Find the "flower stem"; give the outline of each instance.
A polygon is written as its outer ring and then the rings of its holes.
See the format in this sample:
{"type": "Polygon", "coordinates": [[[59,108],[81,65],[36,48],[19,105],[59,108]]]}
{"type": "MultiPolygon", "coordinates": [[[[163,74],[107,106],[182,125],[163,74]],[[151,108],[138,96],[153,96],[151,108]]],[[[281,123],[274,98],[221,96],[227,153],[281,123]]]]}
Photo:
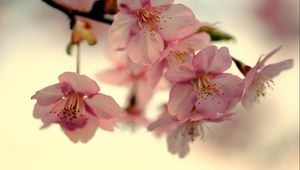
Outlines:
{"type": "Polygon", "coordinates": [[[80,73],[80,45],[78,42],[77,46],[77,50],[76,63],[76,71],[79,75],[80,73]]]}

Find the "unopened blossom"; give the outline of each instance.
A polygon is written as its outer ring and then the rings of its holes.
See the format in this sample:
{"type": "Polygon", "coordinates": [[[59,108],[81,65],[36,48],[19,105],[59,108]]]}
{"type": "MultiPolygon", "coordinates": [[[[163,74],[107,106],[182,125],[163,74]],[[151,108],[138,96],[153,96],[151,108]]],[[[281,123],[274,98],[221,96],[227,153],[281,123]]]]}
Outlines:
{"type": "Polygon", "coordinates": [[[110,31],[110,37],[111,43],[114,49],[126,49],[130,58],[136,63],[147,64],[151,64],[160,59],[164,49],[164,43],[170,41],[178,40],[187,36],[195,32],[200,27],[200,23],[195,17],[191,10],[182,4],[173,4],[173,0],[119,0],[118,5],[120,12],[116,14],[115,18],[110,31]]]}
{"type": "Polygon", "coordinates": [[[90,46],[96,44],[97,40],[96,37],[92,31],[91,26],[91,25],[87,20],[81,19],[77,19],[75,24],[72,30],[71,41],[72,44],[79,44],[81,41],[86,40],[90,46]]]}
{"type": "Polygon", "coordinates": [[[207,117],[214,117],[218,113],[225,113],[234,106],[241,97],[244,89],[244,82],[237,76],[227,73],[222,73],[225,71],[231,66],[232,61],[228,49],[224,47],[219,49],[214,46],[209,46],[197,53],[192,60],[192,67],[184,65],[171,69],[166,72],[166,78],[173,83],[169,96],[168,109],[170,113],[175,114],[181,119],[187,116],[188,113],[195,107],[197,111],[202,113],[207,117]]]}
{"type": "Polygon", "coordinates": [[[206,122],[221,122],[230,119],[231,114],[218,114],[216,117],[212,118],[207,117],[201,113],[194,109],[188,113],[189,116],[181,120],[177,117],[172,114],[168,113],[166,106],[165,112],[155,121],[148,126],[148,130],[153,131],[158,134],[165,133],[167,134],[167,139],[168,151],[173,154],[178,154],[182,158],[186,156],[190,150],[189,144],[193,142],[198,138],[203,139],[204,137],[204,131],[203,124],[206,122]]]}
{"type": "Polygon", "coordinates": [[[112,118],[122,112],[119,106],[112,97],[99,93],[100,89],[95,81],[86,76],[71,72],[65,72],[58,77],[59,83],[51,85],[40,90],[35,93],[31,98],[37,100],[33,113],[34,117],[42,120],[43,124],[42,129],[54,123],[59,124],[62,129],[69,138],[74,142],[79,142],[77,141],[85,142],[89,141],[94,135],[98,127],[109,131],[113,131],[114,123],[112,118]]]}
{"type": "Polygon", "coordinates": [[[95,35],[94,31],[92,27],[95,26],[95,22],[90,20],[78,17],[74,20],[76,21],[72,29],[71,39],[66,49],[67,53],[70,55],[72,54],[72,50],[75,45],[78,46],[83,42],[81,41],[85,41],[91,46],[96,44],[97,43],[97,39],[95,35]]]}
{"type": "Polygon", "coordinates": [[[245,70],[244,73],[246,75],[245,80],[245,90],[244,95],[242,99],[242,103],[244,107],[249,109],[255,102],[259,102],[260,98],[265,96],[267,88],[271,88],[274,84],[272,79],[276,76],[280,74],[281,71],[292,68],[293,64],[293,60],[292,59],[288,59],[277,63],[267,65],[265,64],[267,60],[281,49],[281,47],[278,47],[271,52],[265,56],[260,58],[256,65],[253,68],[245,70]]]}

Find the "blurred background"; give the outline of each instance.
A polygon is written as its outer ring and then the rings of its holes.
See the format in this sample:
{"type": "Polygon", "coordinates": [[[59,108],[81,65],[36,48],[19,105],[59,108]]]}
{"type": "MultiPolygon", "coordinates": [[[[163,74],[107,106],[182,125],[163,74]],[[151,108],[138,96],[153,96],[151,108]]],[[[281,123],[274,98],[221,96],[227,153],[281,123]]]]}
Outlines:
{"type": "MultiPolygon", "coordinates": [[[[114,169],[147,170],[183,170],[197,170],[201,169],[210,170],[299,170],[299,0],[199,0],[176,0],[177,3],[182,3],[191,8],[200,21],[214,23],[221,29],[235,36],[236,41],[217,43],[218,46],[226,46],[230,48],[231,55],[253,66],[261,54],[265,54],[280,45],[284,46],[282,50],[271,59],[271,63],[290,58],[296,60],[293,69],[284,72],[274,79],[275,85],[273,90],[269,90],[267,95],[252,111],[246,111],[239,105],[235,110],[236,115],[233,120],[219,124],[207,124],[205,141],[198,140],[192,144],[191,151],[186,158],[182,159],[168,153],[165,138],[158,139],[142,127],[134,132],[117,128],[112,134],[99,129],[94,138],[87,144],[73,144],[61,131],[59,127],[55,125],[45,130],[38,130],[42,123],[32,117],[32,112],[35,101],[29,100],[35,91],[58,81],[57,76],[66,71],[75,71],[75,58],[67,56],[65,49],[70,37],[69,22],[65,15],[40,1],[0,0],[0,109],[0,169],[21,170],[60,170],[64,169],[83,170],[114,169]]],[[[111,66],[105,55],[108,26],[103,24],[95,24],[99,43],[93,47],[83,46],[82,53],[82,72],[95,79],[95,74],[111,66]]],[[[147,116],[153,120],[159,115],[159,106],[168,99],[168,91],[156,93],[147,109],[147,116]]],[[[127,93],[126,88],[112,86],[98,82],[102,92],[113,96],[119,104],[124,105],[127,93]]],[[[234,66],[230,71],[240,75],[234,66]]]]}

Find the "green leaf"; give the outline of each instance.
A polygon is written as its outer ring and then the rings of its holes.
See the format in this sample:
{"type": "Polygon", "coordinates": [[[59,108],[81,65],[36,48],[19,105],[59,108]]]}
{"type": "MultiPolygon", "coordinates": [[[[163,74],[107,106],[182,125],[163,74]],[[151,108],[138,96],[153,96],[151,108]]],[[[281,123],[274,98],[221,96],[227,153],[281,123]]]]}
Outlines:
{"type": "Polygon", "coordinates": [[[211,41],[215,41],[213,42],[220,41],[226,41],[235,40],[235,38],[231,35],[227,33],[224,32],[216,27],[209,25],[205,25],[199,28],[198,32],[205,32],[209,34],[211,38],[211,41]]]}

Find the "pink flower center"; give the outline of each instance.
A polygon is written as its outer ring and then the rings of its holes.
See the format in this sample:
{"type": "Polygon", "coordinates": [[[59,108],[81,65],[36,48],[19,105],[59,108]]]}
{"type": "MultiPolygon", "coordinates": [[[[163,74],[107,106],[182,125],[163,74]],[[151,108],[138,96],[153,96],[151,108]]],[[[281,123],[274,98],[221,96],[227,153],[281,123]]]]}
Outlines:
{"type": "MultiPolygon", "coordinates": [[[[142,8],[138,10],[137,10],[136,14],[138,17],[138,24],[140,29],[143,30],[148,30],[151,32],[157,28],[159,25],[159,29],[163,29],[162,28],[159,24],[160,21],[163,20],[163,22],[166,22],[165,18],[162,16],[161,15],[162,11],[165,10],[165,7],[161,6],[161,7],[152,8],[148,6],[146,6],[142,8]]],[[[170,17],[169,19],[171,19],[170,17]]]]}
{"type": "Polygon", "coordinates": [[[222,91],[221,87],[218,86],[212,79],[205,75],[201,76],[198,79],[194,80],[193,85],[194,83],[194,89],[196,93],[197,97],[202,99],[207,100],[207,98],[211,97],[213,99],[219,95],[224,95],[223,91],[222,91]]]}
{"type": "Polygon", "coordinates": [[[183,64],[185,61],[185,56],[188,54],[185,52],[179,51],[175,51],[174,54],[175,59],[178,65],[179,64],[183,64]]]}
{"type": "Polygon", "coordinates": [[[85,117],[83,98],[78,94],[74,93],[67,96],[66,97],[64,105],[59,109],[59,112],[53,112],[58,118],[58,120],[61,125],[69,130],[74,130],[77,128],[81,128],[86,124],[87,120],[86,115],[85,117]]]}

